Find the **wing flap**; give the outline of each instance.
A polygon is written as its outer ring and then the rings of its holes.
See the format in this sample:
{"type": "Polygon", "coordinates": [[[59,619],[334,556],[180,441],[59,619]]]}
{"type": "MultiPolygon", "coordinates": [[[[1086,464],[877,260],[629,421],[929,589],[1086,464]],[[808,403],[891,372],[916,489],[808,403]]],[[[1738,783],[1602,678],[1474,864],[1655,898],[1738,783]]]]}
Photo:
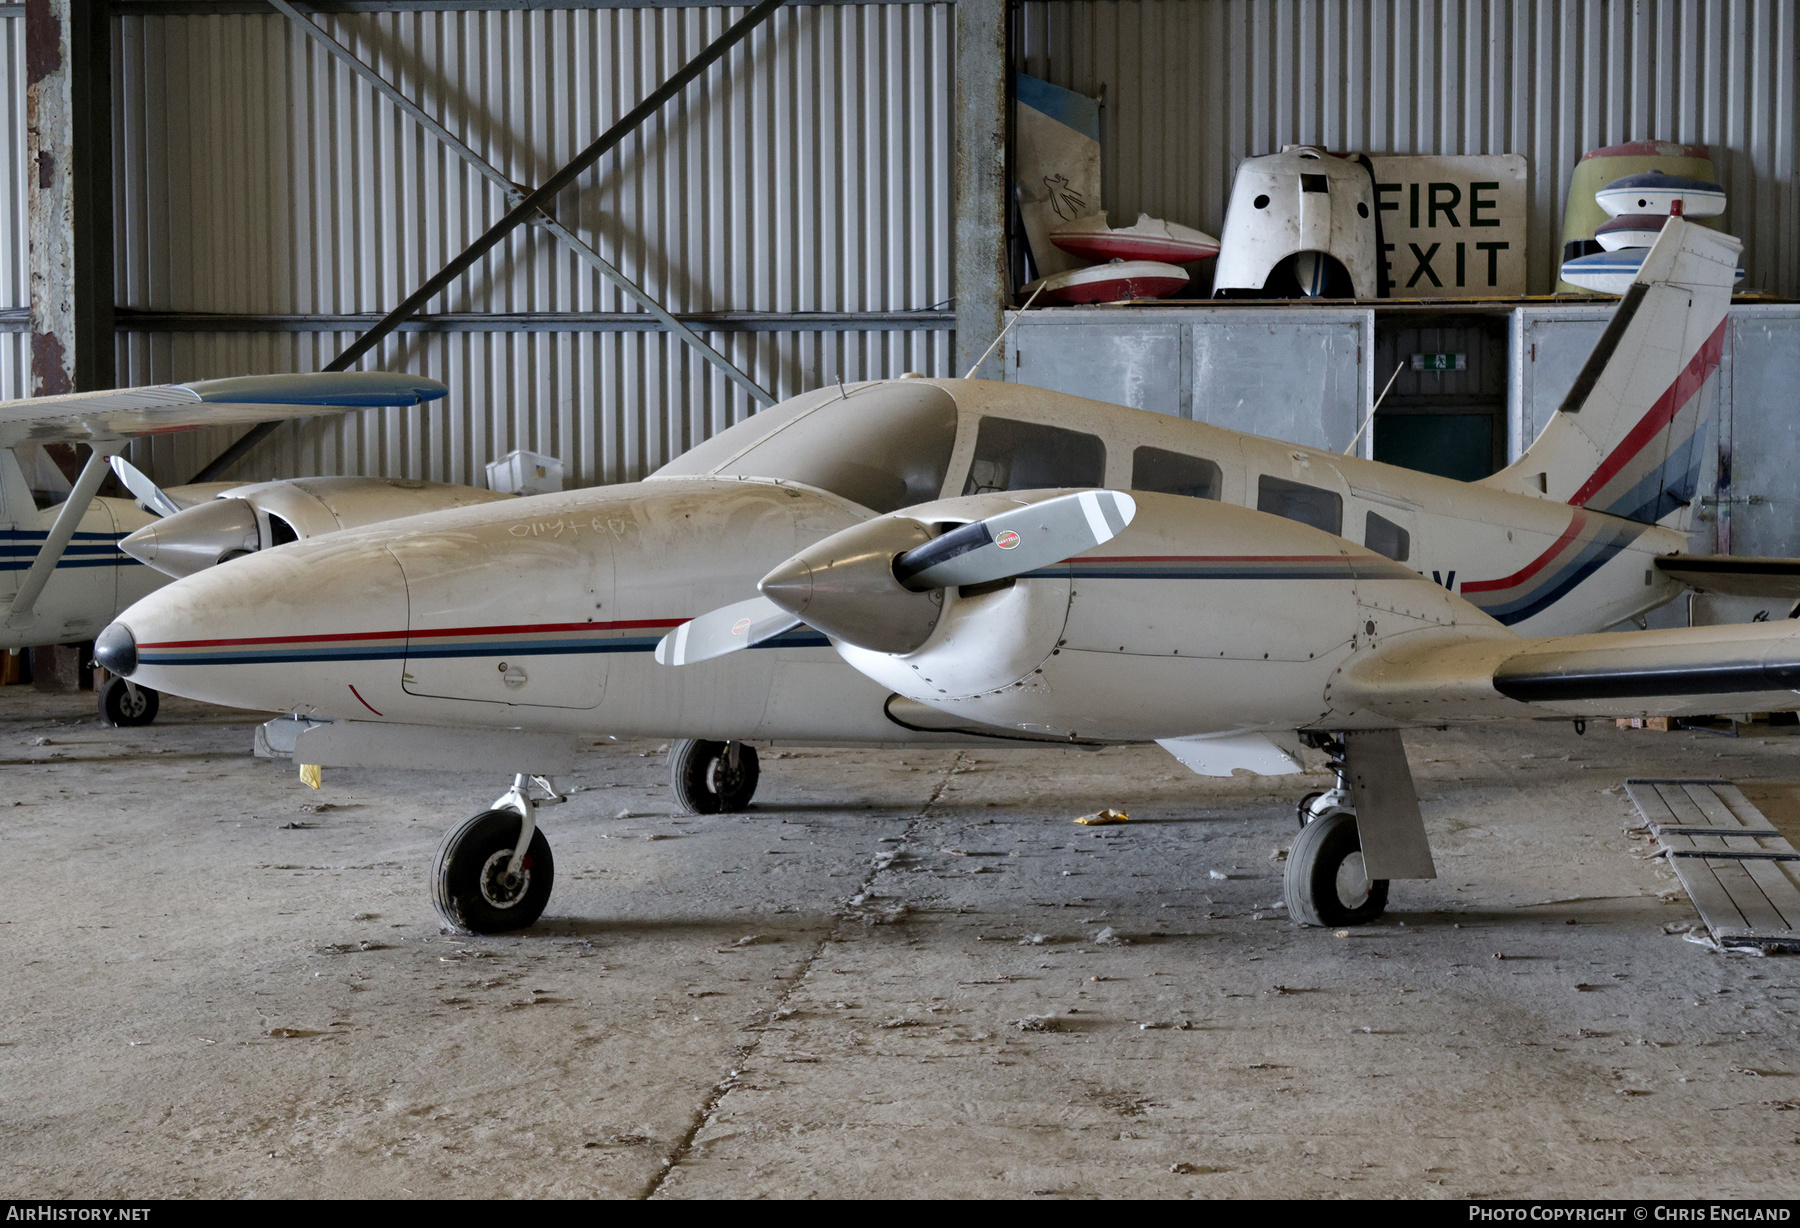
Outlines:
{"type": "Polygon", "coordinates": [[[0,447],[27,442],[92,442],[206,427],[240,425],[365,408],[416,405],[446,396],[449,388],[437,381],[403,373],[373,372],[328,372],[320,373],[238,377],[190,383],[70,394],[0,402],[0,447]]]}

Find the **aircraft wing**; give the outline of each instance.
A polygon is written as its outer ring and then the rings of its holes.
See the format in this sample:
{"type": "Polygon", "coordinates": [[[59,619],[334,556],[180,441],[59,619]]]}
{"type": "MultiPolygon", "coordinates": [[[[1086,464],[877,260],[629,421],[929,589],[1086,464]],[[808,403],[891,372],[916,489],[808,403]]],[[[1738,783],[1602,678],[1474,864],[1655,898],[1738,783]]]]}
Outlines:
{"type": "Polygon", "coordinates": [[[399,372],[328,372],[322,373],[238,377],[178,384],[39,397],[0,403],[0,448],[26,442],[92,443],[204,427],[249,424],[278,419],[347,412],[354,409],[416,405],[446,396],[449,388],[437,381],[399,372]]]}
{"type": "Polygon", "coordinates": [[[1800,559],[1760,557],[1671,555],[1656,558],[1655,565],[1666,574],[1700,591],[1735,596],[1800,599],[1800,559]]]}
{"type": "Polygon", "coordinates": [[[1785,621],[1622,633],[1605,633],[1531,640],[1514,637],[1445,635],[1432,644],[1408,644],[1403,636],[1350,670],[1337,693],[1375,714],[1410,724],[1452,723],[1497,718],[1561,717],[1694,716],[1725,712],[1800,710],[1800,623],[1785,621]]]}

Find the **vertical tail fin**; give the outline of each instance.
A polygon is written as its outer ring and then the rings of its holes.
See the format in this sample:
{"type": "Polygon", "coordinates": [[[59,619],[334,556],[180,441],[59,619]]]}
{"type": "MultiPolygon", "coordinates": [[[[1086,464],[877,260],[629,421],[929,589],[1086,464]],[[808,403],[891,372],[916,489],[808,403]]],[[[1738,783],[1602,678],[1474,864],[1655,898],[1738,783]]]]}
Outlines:
{"type": "Polygon", "coordinates": [[[1724,340],[1725,320],[1742,244],[1736,239],[1672,216],[1646,256],[1639,273],[1559,409],[1523,456],[1487,482],[1634,520],[1686,529],[1699,478],[1710,400],[1701,390],[1719,366],[1724,340]]]}

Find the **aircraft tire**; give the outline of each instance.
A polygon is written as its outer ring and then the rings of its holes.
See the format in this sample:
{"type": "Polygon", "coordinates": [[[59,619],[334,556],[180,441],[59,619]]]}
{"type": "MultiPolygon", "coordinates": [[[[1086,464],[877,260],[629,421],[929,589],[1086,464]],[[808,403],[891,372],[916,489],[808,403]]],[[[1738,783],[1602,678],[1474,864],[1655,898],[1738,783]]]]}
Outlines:
{"type": "Polygon", "coordinates": [[[687,813],[701,815],[741,812],[748,809],[759,782],[760,770],[754,747],[740,744],[738,770],[731,771],[726,757],[729,742],[708,740],[679,739],[671,742],[669,752],[671,783],[677,804],[687,813]]]}
{"type": "Polygon", "coordinates": [[[112,676],[101,686],[97,697],[99,714],[103,723],[113,727],[131,727],[147,725],[153,722],[159,710],[160,693],[145,687],[135,687],[137,701],[133,701],[132,690],[123,678],[112,676]]]}
{"type": "Polygon", "coordinates": [[[1284,876],[1284,894],[1290,918],[1312,926],[1335,927],[1367,923],[1382,915],[1388,900],[1388,880],[1368,880],[1361,875],[1361,845],[1353,812],[1338,811],[1322,816],[1304,826],[1290,848],[1284,876]]]}
{"type": "Polygon", "coordinates": [[[541,828],[534,832],[519,883],[509,886],[500,879],[517,840],[522,820],[517,811],[497,808],[477,814],[448,832],[439,846],[432,879],[432,901],[442,920],[457,931],[476,934],[500,933],[529,927],[541,916],[550,898],[554,877],[554,864],[550,846],[541,828]]]}

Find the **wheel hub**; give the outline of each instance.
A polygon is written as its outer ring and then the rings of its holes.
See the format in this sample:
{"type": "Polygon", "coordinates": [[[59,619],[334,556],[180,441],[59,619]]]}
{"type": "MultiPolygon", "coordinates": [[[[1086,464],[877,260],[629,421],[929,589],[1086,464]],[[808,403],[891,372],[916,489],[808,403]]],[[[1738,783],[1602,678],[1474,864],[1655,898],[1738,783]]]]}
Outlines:
{"type": "Polygon", "coordinates": [[[515,875],[509,871],[512,849],[502,849],[491,855],[484,864],[479,879],[481,894],[486,902],[495,908],[508,908],[517,904],[525,895],[529,888],[531,879],[530,859],[526,858],[519,872],[515,875]]]}
{"type": "Polygon", "coordinates": [[[1344,907],[1351,909],[1359,908],[1368,901],[1371,893],[1370,881],[1367,874],[1362,851],[1352,853],[1341,862],[1337,870],[1335,886],[1338,898],[1344,907]]]}
{"type": "Polygon", "coordinates": [[[739,788],[742,782],[742,772],[731,767],[728,751],[714,760],[711,770],[708,774],[708,785],[714,794],[722,797],[734,792],[739,788]]]}

